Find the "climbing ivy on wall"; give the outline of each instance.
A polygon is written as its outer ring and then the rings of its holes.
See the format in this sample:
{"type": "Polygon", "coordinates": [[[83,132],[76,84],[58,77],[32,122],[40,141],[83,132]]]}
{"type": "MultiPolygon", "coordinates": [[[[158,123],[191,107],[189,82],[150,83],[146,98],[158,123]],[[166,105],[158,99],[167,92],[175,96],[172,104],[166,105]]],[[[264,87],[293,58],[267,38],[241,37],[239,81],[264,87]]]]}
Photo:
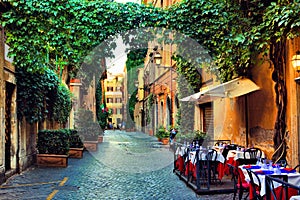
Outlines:
{"type": "Polygon", "coordinates": [[[17,90],[17,109],[18,118],[22,119],[24,116],[28,123],[41,122],[47,119],[56,121],[62,124],[66,123],[71,109],[71,98],[70,91],[63,85],[61,85],[56,73],[49,69],[48,69],[43,73],[31,73],[22,68],[17,68],[16,76],[18,89],[17,90]]]}
{"type": "MultiPolygon", "coordinates": [[[[144,66],[144,60],[147,53],[147,49],[138,49],[134,50],[131,50],[127,55],[126,65],[127,73],[127,81],[126,85],[127,85],[128,94],[130,94],[130,98],[128,104],[128,109],[129,115],[127,116],[128,122],[126,123],[129,123],[134,120],[134,113],[135,105],[137,101],[136,94],[137,96],[137,90],[138,90],[135,85],[135,81],[136,82],[138,77],[137,73],[137,69],[139,68],[143,68],[144,66]],[[129,120],[129,116],[131,119],[133,120],[129,120]]],[[[134,126],[132,124],[130,127],[134,126]]]]}

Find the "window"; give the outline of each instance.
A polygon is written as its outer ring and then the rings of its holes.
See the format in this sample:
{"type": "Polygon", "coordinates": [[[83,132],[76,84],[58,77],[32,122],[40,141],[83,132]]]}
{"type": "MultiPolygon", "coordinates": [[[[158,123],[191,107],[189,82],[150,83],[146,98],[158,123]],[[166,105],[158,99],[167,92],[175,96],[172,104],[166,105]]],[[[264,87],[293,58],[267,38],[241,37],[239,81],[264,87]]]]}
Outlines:
{"type": "Polygon", "coordinates": [[[122,98],[115,98],[117,104],[118,103],[122,103],[122,98]]]}
{"type": "Polygon", "coordinates": [[[107,98],[107,103],[113,103],[113,98],[107,98]]]}
{"type": "Polygon", "coordinates": [[[121,91],[121,87],[119,85],[117,88],[116,86],[116,91],[121,91]]]}
{"type": "Polygon", "coordinates": [[[107,87],[107,91],[113,91],[113,87],[109,87],[111,86],[107,87]]]}
{"type": "Polygon", "coordinates": [[[121,108],[117,108],[116,110],[116,114],[121,114],[121,108]]]}

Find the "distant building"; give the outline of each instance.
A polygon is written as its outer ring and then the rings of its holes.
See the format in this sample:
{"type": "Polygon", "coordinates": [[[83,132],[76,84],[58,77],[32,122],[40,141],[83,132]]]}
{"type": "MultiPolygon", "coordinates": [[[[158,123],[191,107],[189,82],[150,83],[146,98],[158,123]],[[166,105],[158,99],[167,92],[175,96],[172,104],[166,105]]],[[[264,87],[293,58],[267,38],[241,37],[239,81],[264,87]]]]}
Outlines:
{"type": "Polygon", "coordinates": [[[107,78],[104,82],[105,99],[107,108],[111,110],[111,114],[108,119],[108,122],[110,122],[115,125],[114,126],[114,127],[118,127],[118,125],[122,123],[123,119],[124,107],[123,84],[124,80],[124,75],[123,73],[113,74],[109,72],[108,71],[107,78]]]}

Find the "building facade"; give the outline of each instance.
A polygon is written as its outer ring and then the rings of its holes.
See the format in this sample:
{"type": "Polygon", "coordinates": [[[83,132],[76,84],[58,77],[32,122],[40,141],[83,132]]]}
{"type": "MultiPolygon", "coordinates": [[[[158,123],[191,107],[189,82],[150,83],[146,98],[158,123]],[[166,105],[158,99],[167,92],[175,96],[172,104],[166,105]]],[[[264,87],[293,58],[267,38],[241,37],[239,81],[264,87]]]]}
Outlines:
{"type": "Polygon", "coordinates": [[[106,105],[109,110],[111,110],[111,114],[109,117],[108,122],[113,124],[114,128],[119,128],[120,124],[124,121],[123,116],[124,110],[123,101],[124,97],[123,92],[124,77],[123,73],[115,74],[110,73],[108,72],[107,78],[104,82],[105,97],[106,105]]]}

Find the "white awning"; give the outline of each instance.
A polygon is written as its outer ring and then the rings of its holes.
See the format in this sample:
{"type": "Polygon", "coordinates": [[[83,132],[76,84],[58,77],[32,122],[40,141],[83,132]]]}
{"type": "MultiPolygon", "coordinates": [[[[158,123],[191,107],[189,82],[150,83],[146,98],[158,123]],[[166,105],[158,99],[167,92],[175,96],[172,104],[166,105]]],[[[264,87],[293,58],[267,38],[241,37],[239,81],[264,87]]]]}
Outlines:
{"type": "Polygon", "coordinates": [[[199,92],[189,96],[180,99],[180,101],[194,101],[200,104],[213,101],[220,98],[232,98],[244,95],[249,93],[260,89],[254,82],[247,78],[238,78],[233,80],[217,85],[205,88],[199,92]]]}

